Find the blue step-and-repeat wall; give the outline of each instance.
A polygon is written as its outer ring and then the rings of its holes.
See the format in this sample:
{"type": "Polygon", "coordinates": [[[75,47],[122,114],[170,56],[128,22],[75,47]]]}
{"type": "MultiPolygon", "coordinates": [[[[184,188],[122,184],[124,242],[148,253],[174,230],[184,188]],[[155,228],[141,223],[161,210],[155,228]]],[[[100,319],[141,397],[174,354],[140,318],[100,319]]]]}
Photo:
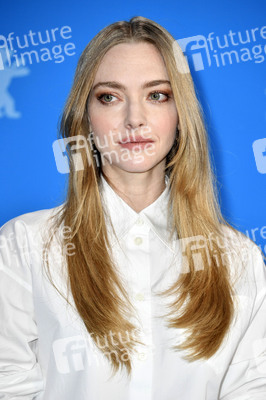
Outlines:
{"type": "Polygon", "coordinates": [[[0,47],[0,98],[1,170],[0,225],[20,214],[59,205],[65,200],[67,175],[59,172],[55,160],[52,145],[57,138],[58,122],[65,101],[70,90],[77,61],[86,44],[103,28],[113,22],[139,15],[152,19],[167,29],[179,43],[188,59],[198,95],[202,105],[209,135],[212,157],[216,171],[222,210],[226,219],[253,240],[265,251],[266,247],[266,14],[266,0],[204,1],[193,0],[187,1],[108,1],[94,2],[90,0],[63,1],[49,0],[43,2],[14,0],[10,2],[1,2],[0,47]]]}

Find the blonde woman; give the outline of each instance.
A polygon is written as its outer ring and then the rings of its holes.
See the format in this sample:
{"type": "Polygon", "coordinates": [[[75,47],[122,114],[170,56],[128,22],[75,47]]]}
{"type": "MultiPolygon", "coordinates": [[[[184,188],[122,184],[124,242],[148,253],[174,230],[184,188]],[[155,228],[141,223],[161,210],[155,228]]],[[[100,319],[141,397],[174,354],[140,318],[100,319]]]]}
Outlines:
{"type": "Polygon", "coordinates": [[[1,280],[0,399],[125,400],[207,400],[266,399],[266,337],[266,278],[264,260],[255,245],[232,228],[223,220],[216,199],[204,125],[186,61],[174,38],[162,27],[155,22],[142,17],[135,17],[128,21],[120,21],[104,28],[86,47],[79,60],[72,89],[66,103],[61,122],[61,134],[69,155],[69,183],[66,201],[58,207],[22,215],[6,223],[1,231],[1,280]]]}

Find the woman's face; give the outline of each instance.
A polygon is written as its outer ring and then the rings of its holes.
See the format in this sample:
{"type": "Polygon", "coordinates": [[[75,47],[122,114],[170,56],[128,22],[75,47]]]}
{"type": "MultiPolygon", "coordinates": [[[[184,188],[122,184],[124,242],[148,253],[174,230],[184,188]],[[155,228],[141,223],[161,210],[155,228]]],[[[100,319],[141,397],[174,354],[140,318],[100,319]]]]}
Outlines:
{"type": "Polygon", "coordinates": [[[114,169],[118,172],[144,172],[152,170],[164,171],[166,156],[174,143],[178,121],[178,115],[165,65],[162,56],[154,45],[142,42],[130,44],[119,44],[110,49],[105,55],[97,71],[89,100],[88,109],[94,143],[101,155],[103,171],[108,175],[108,171],[114,169]]]}

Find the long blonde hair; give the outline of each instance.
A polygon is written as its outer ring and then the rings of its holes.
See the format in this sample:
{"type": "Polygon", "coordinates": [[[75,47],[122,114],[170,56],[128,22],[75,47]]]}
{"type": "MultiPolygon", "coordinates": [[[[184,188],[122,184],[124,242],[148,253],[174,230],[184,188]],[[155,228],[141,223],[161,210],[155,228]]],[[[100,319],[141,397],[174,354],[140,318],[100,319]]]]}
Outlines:
{"type": "MultiPolygon", "coordinates": [[[[120,21],[107,26],[96,35],[87,46],[79,59],[72,88],[64,109],[61,121],[60,131],[63,138],[73,138],[77,135],[82,135],[86,141],[91,130],[87,107],[89,97],[97,69],[103,57],[110,48],[121,43],[149,42],[158,48],[164,59],[171,84],[179,117],[179,129],[176,144],[168,155],[166,172],[169,176],[170,202],[174,230],[180,239],[198,237],[206,239],[206,247],[210,246],[207,239],[211,233],[218,237],[222,237],[222,226],[226,224],[221,215],[215,193],[213,176],[209,160],[207,139],[200,106],[197,100],[191,75],[187,70],[180,68],[185,62],[182,52],[172,35],[157,23],[146,18],[138,16],[126,21],[120,21]]],[[[66,257],[68,281],[76,308],[88,331],[94,333],[93,339],[98,347],[95,337],[104,338],[111,330],[115,339],[122,333],[132,331],[136,328],[131,320],[133,308],[127,293],[116,271],[109,241],[99,187],[101,172],[90,149],[89,157],[83,157],[84,169],[76,171],[73,161],[73,155],[69,152],[70,173],[69,177],[67,199],[54,220],[53,230],[63,223],[71,228],[72,236],[64,241],[75,245],[75,255],[66,257]]],[[[204,269],[195,268],[192,251],[188,245],[184,247],[183,252],[189,267],[168,290],[161,294],[165,296],[173,294],[175,299],[167,316],[168,327],[185,329],[187,333],[185,341],[174,349],[183,349],[189,351],[188,357],[191,361],[212,356],[219,348],[231,323],[234,309],[232,288],[227,267],[220,268],[221,250],[217,243],[213,242],[208,256],[203,254],[204,269]]],[[[115,372],[123,365],[130,376],[132,364],[129,357],[125,357],[124,349],[131,356],[136,344],[142,342],[137,337],[119,349],[112,343],[108,343],[111,364],[115,372]]],[[[46,252],[49,248],[53,234],[51,229],[51,236],[45,248],[46,252]]]]}

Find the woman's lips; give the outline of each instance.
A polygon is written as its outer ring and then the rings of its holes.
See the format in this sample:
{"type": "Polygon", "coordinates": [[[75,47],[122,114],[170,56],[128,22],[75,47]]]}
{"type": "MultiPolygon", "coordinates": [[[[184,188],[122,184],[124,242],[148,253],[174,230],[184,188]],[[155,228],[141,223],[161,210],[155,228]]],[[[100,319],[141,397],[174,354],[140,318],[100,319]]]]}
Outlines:
{"type": "Polygon", "coordinates": [[[119,142],[119,144],[122,148],[126,148],[130,150],[137,149],[141,149],[143,150],[149,148],[153,145],[154,142],[153,141],[149,141],[145,140],[147,141],[135,141],[123,143],[124,142],[119,142]]]}
{"type": "Polygon", "coordinates": [[[130,150],[135,149],[145,149],[151,147],[154,142],[154,141],[150,139],[147,139],[140,137],[139,138],[129,139],[119,142],[119,144],[122,148],[126,148],[130,150]]]}

